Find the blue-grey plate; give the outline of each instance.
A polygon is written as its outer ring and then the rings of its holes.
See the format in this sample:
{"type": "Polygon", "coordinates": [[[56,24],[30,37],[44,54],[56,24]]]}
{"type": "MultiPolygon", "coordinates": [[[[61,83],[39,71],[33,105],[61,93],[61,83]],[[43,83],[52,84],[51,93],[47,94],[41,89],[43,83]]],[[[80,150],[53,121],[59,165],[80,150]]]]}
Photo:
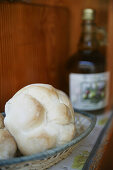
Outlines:
{"type": "Polygon", "coordinates": [[[10,165],[17,164],[24,162],[26,162],[38,160],[43,160],[51,157],[57,155],[57,154],[66,150],[72,146],[78,143],[88,135],[93,129],[96,123],[96,116],[85,112],[83,112],[76,110],[75,116],[76,122],[76,135],[74,139],[68,143],[63,145],[46,151],[39,153],[28,156],[25,156],[17,157],[5,160],[0,160],[0,165],[1,167],[10,165]]]}

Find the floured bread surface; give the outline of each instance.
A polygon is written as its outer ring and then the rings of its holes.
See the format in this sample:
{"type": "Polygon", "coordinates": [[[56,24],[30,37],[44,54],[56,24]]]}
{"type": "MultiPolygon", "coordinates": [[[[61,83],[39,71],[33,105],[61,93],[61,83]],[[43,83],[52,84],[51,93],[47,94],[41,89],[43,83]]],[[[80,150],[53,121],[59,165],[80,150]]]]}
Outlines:
{"type": "Polygon", "coordinates": [[[34,84],[27,86],[22,89],[19,91],[6,103],[5,108],[6,117],[5,118],[5,125],[9,131],[15,139],[17,143],[18,147],[22,154],[27,155],[33,154],[39,152],[45,151],[46,150],[66,143],[73,139],[73,138],[75,134],[75,127],[74,112],[72,108],[72,106],[68,98],[65,93],[56,89],[50,85],[44,84],[34,84]]]}
{"type": "Polygon", "coordinates": [[[3,119],[4,121],[4,119],[1,113],[0,114],[0,159],[7,159],[13,157],[15,155],[17,147],[16,146],[15,140],[14,139],[8,131],[8,129],[7,131],[4,127],[3,119]]]}

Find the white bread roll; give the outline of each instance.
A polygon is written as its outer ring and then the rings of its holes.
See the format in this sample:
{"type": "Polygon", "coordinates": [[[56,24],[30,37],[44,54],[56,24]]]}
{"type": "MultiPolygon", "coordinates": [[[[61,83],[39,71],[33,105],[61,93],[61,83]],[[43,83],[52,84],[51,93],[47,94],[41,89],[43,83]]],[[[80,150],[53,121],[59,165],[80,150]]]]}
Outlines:
{"type": "Polygon", "coordinates": [[[64,144],[72,140],[75,134],[75,129],[74,110],[73,112],[72,106],[66,94],[56,89],[50,85],[44,84],[33,84],[23,88],[19,91],[6,103],[5,108],[6,117],[5,118],[5,125],[16,141],[19,149],[23,155],[29,155],[44,151],[51,148],[64,144]]]}
{"type": "Polygon", "coordinates": [[[17,149],[16,144],[13,137],[12,137],[8,131],[4,128],[3,117],[0,113],[0,159],[7,159],[13,157],[15,154],[17,149]]]}

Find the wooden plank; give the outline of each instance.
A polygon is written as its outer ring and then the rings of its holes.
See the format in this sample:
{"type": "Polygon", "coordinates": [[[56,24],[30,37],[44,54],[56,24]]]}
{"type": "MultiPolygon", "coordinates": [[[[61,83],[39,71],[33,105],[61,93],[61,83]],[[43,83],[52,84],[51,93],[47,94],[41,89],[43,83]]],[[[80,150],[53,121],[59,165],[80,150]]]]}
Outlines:
{"type": "Polygon", "coordinates": [[[112,52],[113,48],[113,0],[110,0],[109,9],[108,25],[108,39],[107,54],[107,58],[108,68],[110,72],[111,76],[110,74],[110,88],[109,95],[110,93],[109,98],[109,107],[113,106],[113,56],[112,52]]]}
{"type": "Polygon", "coordinates": [[[68,45],[69,39],[68,41],[69,36],[68,11],[65,9],[60,7],[38,6],[22,4],[8,4],[4,3],[0,5],[0,40],[1,38],[0,45],[0,79],[0,109],[3,110],[5,102],[18,90],[27,84],[40,82],[41,83],[48,83],[53,85],[59,88],[59,68],[62,69],[61,65],[63,64],[64,60],[68,53],[68,45]]]}
{"type": "Polygon", "coordinates": [[[97,0],[93,1],[87,0],[86,1],[82,0],[31,0],[32,1],[23,0],[29,3],[0,3],[0,67],[0,111],[3,111],[5,102],[18,90],[22,87],[28,84],[33,83],[40,82],[45,83],[49,83],[60,89],[65,91],[65,70],[64,66],[68,59],[72,54],[76,52],[81,29],[81,9],[88,7],[96,9],[97,15],[97,25],[104,26],[107,30],[108,14],[108,1],[104,0],[97,0]]]}

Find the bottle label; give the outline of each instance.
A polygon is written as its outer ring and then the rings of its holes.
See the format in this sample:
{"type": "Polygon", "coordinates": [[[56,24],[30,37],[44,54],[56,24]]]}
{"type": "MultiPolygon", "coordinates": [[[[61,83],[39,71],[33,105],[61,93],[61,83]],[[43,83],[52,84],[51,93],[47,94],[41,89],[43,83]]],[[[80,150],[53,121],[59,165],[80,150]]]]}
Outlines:
{"type": "Polygon", "coordinates": [[[71,73],[69,76],[69,89],[70,97],[73,107],[77,109],[84,110],[96,110],[106,107],[108,103],[108,95],[109,89],[108,91],[109,83],[109,76],[110,78],[109,72],[103,72],[105,73],[87,74],[77,74],[71,73]]]}

